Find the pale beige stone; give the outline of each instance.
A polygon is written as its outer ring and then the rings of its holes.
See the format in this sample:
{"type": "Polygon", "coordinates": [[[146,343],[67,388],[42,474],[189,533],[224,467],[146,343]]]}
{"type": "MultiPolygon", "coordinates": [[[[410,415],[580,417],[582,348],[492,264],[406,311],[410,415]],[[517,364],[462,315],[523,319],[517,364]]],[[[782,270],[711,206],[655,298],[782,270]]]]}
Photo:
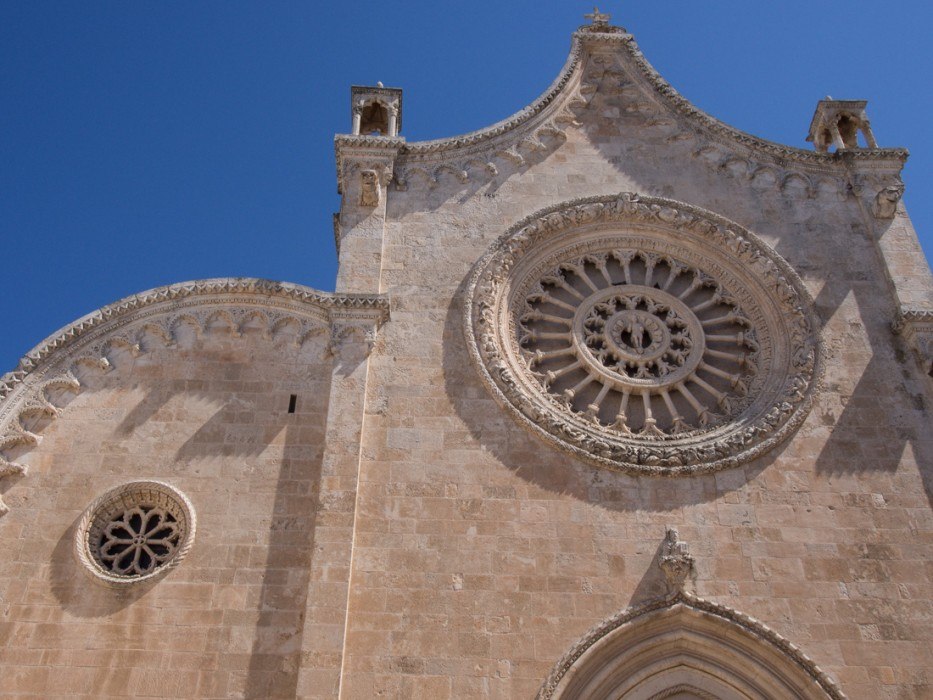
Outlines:
{"type": "MultiPolygon", "coordinates": [[[[484,131],[438,142],[408,143],[401,134],[401,92],[393,88],[354,88],[352,132],[336,139],[341,209],[334,222],[340,261],[335,294],[257,280],[204,280],[142,293],[95,313],[53,336],[0,381],[0,459],[5,514],[0,522],[0,684],[10,697],[397,697],[401,698],[646,697],[668,692],[731,697],[925,697],[933,693],[933,569],[933,440],[930,436],[933,282],[901,199],[902,148],[853,148],[841,131],[837,152],[807,151],[761,141],[697,112],[655,74],[626,32],[595,11],[574,38],[571,57],[553,86],[528,109],[484,131]],[[630,231],[635,210],[657,246],[674,243],[713,279],[735,278],[751,325],[772,336],[753,376],[770,377],[767,404],[803,407],[749,449],[727,445],[722,433],[751,416],[741,404],[722,411],[724,431],[697,432],[698,445],[721,450],[721,458],[690,458],[679,472],[659,458],[614,459],[589,452],[597,426],[581,422],[588,405],[556,406],[550,427],[538,430],[549,389],[523,383],[510,400],[501,389],[512,380],[539,381],[521,369],[514,308],[506,303],[492,323],[516,343],[506,364],[491,363],[469,314],[483,309],[485,289],[470,282],[502,250],[517,254],[502,275],[526,293],[550,270],[523,269],[560,232],[569,247],[586,242],[594,221],[608,238],[630,231]],[[86,507],[111,488],[146,479],[167,483],[188,497],[198,522],[187,557],[150,581],[110,588],[95,580],[74,556],[76,529],[86,507]],[[812,368],[785,386],[798,351],[813,348],[812,368]],[[542,236],[525,258],[519,243],[530,226],[542,236]],[[625,651],[629,642],[646,651],[640,666],[625,651]],[[671,662],[690,652],[694,660],[675,669],[671,662]],[[599,219],[614,206],[627,216],[599,219]]],[[[625,449],[677,439],[672,420],[646,432],[644,416],[616,441],[625,449]]],[[[832,139],[845,105],[825,104],[815,120],[832,139]]],[[[631,347],[640,351],[668,331],[651,326],[631,347]]],[[[618,331],[637,337],[630,313],[618,331]]],[[[852,113],[867,128],[864,104],[852,113]]]]}

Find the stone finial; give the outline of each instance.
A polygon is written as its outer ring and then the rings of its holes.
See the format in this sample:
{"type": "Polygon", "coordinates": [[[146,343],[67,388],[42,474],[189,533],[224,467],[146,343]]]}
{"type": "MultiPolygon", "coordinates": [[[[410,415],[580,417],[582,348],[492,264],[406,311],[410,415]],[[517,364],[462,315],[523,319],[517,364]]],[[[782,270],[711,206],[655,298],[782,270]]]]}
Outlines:
{"type": "Polygon", "coordinates": [[[598,7],[594,7],[593,12],[583,16],[591,23],[582,26],[580,30],[585,32],[594,33],[625,33],[624,28],[610,25],[610,15],[599,11],[598,7]]]}
{"type": "Polygon", "coordinates": [[[394,138],[398,136],[401,130],[402,104],[402,90],[398,88],[385,88],[380,81],[376,86],[351,86],[352,135],[375,135],[394,138]]]}
{"type": "Polygon", "coordinates": [[[593,27],[605,27],[609,26],[609,21],[611,17],[608,13],[601,13],[598,8],[594,6],[593,12],[585,15],[584,18],[590,20],[593,27]]]}
{"type": "Polygon", "coordinates": [[[869,149],[874,149],[878,147],[865,111],[867,100],[835,100],[828,96],[819,102],[811,122],[807,141],[812,142],[819,152],[828,152],[831,146],[837,150],[862,148],[858,142],[858,134],[860,130],[869,149]]]}
{"type": "Polygon", "coordinates": [[[678,531],[673,527],[668,527],[658,560],[658,564],[664,574],[667,584],[669,593],[673,595],[683,591],[695,559],[689,554],[687,544],[679,540],[678,531]]]}

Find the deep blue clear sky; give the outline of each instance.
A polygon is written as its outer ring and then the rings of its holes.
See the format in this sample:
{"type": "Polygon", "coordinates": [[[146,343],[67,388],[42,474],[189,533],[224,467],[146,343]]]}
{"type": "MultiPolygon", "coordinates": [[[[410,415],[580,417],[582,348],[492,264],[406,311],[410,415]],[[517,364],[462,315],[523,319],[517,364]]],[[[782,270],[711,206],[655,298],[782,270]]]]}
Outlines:
{"type": "MultiPolygon", "coordinates": [[[[566,59],[571,34],[591,5],[569,0],[438,2],[55,2],[0,0],[0,213],[4,282],[0,302],[0,374],[13,368],[21,355],[61,326],[126,295],[168,283],[215,276],[258,276],[332,289],[336,269],[330,214],[337,210],[332,135],[349,130],[349,85],[380,82],[404,88],[404,135],[411,141],[454,135],[486,126],[526,106],[548,86],[566,59]]],[[[933,6],[924,1],[810,0],[625,1],[604,3],[601,9],[632,31],[650,62],[694,104],[734,126],[772,140],[803,147],[812,111],[822,96],[869,100],[869,114],[881,146],[908,146],[912,155],[905,172],[907,206],[929,254],[933,251],[933,202],[929,201],[933,155],[930,28],[933,6]]]]}

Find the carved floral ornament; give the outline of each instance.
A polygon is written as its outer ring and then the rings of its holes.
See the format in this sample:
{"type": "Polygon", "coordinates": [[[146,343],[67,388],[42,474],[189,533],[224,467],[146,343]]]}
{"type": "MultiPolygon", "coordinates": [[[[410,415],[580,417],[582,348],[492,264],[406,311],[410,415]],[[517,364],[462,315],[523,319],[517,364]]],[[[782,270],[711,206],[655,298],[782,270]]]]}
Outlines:
{"type": "Polygon", "coordinates": [[[98,581],[111,586],[123,586],[154,579],[180,563],[192,546],[196,527],[195,513],[192,505],[185,495],[168,484],[156,481],[140,481],[128,483],[108,491],[88,506],[76,528],[75,545],[77,558],[98,581]]]}
{"type": "Polygon", "coordinates": [[[810,301],[792,268],[751,233],[703,210],[668,200],[625,194],[574,201],[533,215],[510,230],[476,266],[469,284],[465,328],[472,357],[492,393],[521,423],[550,442],[600,466],[637,473],[682,474],[729,468],[760,455],[788,436],[806,417],[819,367],[818,342],[809,310],[810,301]]]}

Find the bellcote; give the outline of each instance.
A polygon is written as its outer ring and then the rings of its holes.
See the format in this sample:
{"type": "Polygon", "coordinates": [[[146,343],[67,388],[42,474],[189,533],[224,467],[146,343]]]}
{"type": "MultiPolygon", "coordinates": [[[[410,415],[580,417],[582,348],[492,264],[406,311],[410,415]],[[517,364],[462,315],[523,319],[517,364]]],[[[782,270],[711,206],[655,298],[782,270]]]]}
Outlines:
{"type": "Polygon", "coordinates": [[[807,141],[812,142],[819,152],[827,153],[832,145],[836,150],[865,148],[878,149],[865,109],[867,100],[835,100],[829,97],[819,102],[810,125],[807,141]],[[858,138],[860,131],[866,145],[861,147],[858,138]]]}
{"type": "Polygon", "coordinates": [[[375,86],[351,86],[352,135],[370,135],[396,138],[401,130],[402,119],[402,90],[398,88],[387,88],[380,82],[375,86]]]}

